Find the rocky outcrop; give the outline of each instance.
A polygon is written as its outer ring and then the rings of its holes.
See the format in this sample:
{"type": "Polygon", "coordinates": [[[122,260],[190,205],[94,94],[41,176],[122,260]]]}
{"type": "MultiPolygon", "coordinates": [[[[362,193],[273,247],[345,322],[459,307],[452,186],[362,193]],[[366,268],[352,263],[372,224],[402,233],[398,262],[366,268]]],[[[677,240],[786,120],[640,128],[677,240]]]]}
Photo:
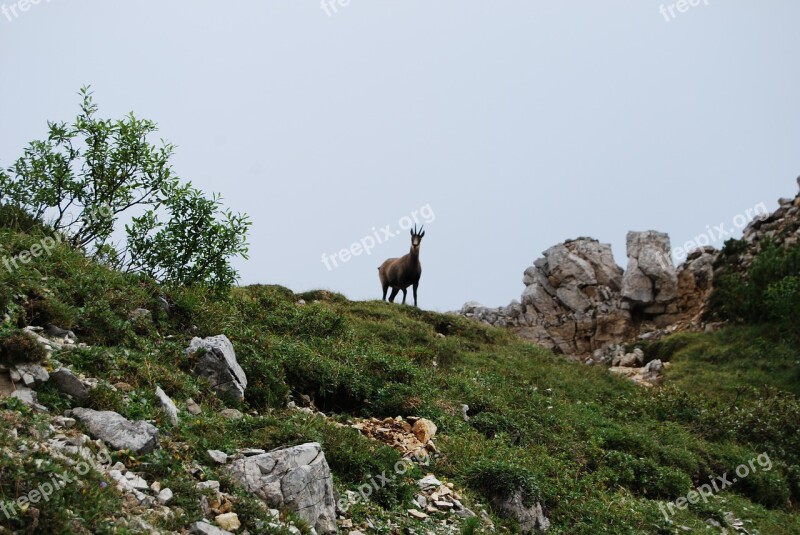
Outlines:
{"type": "Polygon", "coordinates": [[[117,413],[110,411],[97,411],[86,408],[76,408],[71,412],[75,417],[85,424],[90,435],[103,441],[117,450],[128,450],[137,455],[148,453],[159,447],[159,430],[151,424],[142,421],[132,422],[117,413]]]}
{"type": "Polygon", "coordinates": [[[628,259],[628,265],[623,277],[622,286],[622,296],[628,307],[642,309],[644,313],[655,315],[667,312],[667,306],[677,298],[677,274],[672,261],[669,236],[665,233],[653,231],[637,232],[632,231],[628,233],[626,243],[628,259]]]}
{"type": "Polygon", "coordinates": [[[192,356],[200,354],[194,367],[193,374],[207,378],[215,392],[222,398],[233,403],[238,403],[243,399],[247,383],[247,379],[244,371],[238,363],[233,346],[228,338],[224,335],[220,335],[203,339],[195,337],[191,340],[190,345],[186,350],[186,354],[192,356]]]}
{"type": "Polygon", "coordinates": [[[701,325],[706,308],[713,288],[714,272],[714,264],[718,256],[719,252],[711,246],[705,246],[689,253],[684,263],[680,265],[677,272],[678,288],[678,296],[675,303],[682,316],[675,323],[686,322],[688,327],[701,325]]]}
{"type": "Polygon", "coordinates": [[[525,338],[559,353],[570,355],[587,356],[601,349],[633,339],[644,333],[670,327],[682,322],[684,326],[699,327],[703,308],[712,287],[714,261],[717,251],[709,247],[692,252],[685,263],[676,269],[671,258],[670,240],[666,233],[651,231],[629,232],[627,238],[628,265],[625,271],[616,264],[610,246],[589,238],[570,240],[550,248],[524,272],[523,282],[526,286],[520,301],[514,301],[506,307],[488,308],[474,302],[466,303],[459,313],[496,326],[511,328],[525,338]]]}
{"type": "Polygon", "coordinates": [[[465,305],[461,313],[495,325],[515,328],[522,336],[539,344],[565,354],[582,354],[626,336],[630,317],[629,312],[621,307],[621,293],[623,271],[614,261],[610,246],[589,238],[579,238],[551,247],[524,272],[523,282],[526,286],[520,302],[514,301],[506,308],[488,309],[473,302],[465,305]]]}
{"type": "MultiPolygon", "coordinates": [[[[743,271],[747,270],[764,244],[769,241],[779,246],[788,247],[796,245],[800,239],[800,193],[794,199],[784,198],[779,199],[779,208],[773,212],[754,219],[744,228],[742,239],[746,245],[746,249],[738,255],[739,268],[743,271]]],[[[800,185],[800,176],[797,181],[800,185]]]]}
{"type": "Polygon", "coordinates": [[[305,520],[320,534],[336,533],[337,529],[334,493],[330,470],[319,443],[308,443],[302,445],[278,450],[236,460],[228,467],[232,478],[271,507],[289,509],[305,520]]]}

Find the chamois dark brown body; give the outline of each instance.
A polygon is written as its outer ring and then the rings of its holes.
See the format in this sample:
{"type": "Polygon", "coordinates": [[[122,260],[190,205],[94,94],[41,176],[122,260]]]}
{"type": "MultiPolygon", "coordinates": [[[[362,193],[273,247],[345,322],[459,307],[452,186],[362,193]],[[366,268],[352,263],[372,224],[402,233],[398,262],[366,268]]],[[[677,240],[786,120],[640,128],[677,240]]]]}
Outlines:
{"type": "Polygon", "coordinates": [[[412,240],[410,252],[402,257],[387,259],[378,269],[383,292],[383,300],[386,301],[388,288],[392,287],[392,291],[389,297],[389,302],[393,302],[398,292],[402,289],[403,295],[403,305],[406,301],[408,286],[413,286],[414,306],[417,306],[417,291],[422,270],[419,258],[419,250],[424,231],[417,233],[416,227],[411,233],[412,240]]]}

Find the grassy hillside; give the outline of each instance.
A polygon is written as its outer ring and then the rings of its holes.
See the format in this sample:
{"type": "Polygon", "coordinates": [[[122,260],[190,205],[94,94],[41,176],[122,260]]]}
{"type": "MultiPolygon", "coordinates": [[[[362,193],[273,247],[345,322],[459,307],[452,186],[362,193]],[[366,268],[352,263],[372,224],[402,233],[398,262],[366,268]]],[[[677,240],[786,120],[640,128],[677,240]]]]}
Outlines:
{"type": "MultiPolygon", "coordinates": [[[[675,533],[708,529],[709,518],[726,526],[735,516],[751,534],[800,534],[800,517],[792,508],[800,497],[800,404],[797,399],[800,352],[793,344],[779,342],[768,329],[733,327],[718,333],[679,335],[646,347],[646,354],[674,362],[664,387],[647,391],[600,368],[567,361],[504,332],[460,317],[379,302],[353,302],[324,290],[297,295],[277,286],[251,286],[216,295],[200,289],[159,287],[151,281],[106,270],[63,245],[12,270],[0,267],[0,312],[7,311],[0,329],[0,351],[11,360],[19,327],[52,323],[73,330],[89,347],[59,352],[53,358],[102,382],[90,398],[89,407],[116,411],[129,418],[155,420],[163,434],[162,450],[124,462],[174,490],[183,514],[160,522],[159,529],[178,530],[201,517],[197,477],[227,480],[205,461],[205,450],[241,447],[273,448],[315,440],[322,443],[340,493],[366,483],[372,475],[391,470],[400,454],[336,424],[354,417],[425,416],[439,425],[436,444],[441,453],[428,470],[465,490],[467,504],[486,504],[489,497],[522,486],[530,500],[541,502],[552,524],[550,533],[675,533]],[[228,335],[249,380],[241,421],[219,416],[224,406],[191,371],[192,363],[183,352],[192,336],[228,335]],[[714,496],[665,519],[659,505],[687,495],[689,491],[766,454],[770,465],[751,464],[751,474],[714,496]],[[176,401],[194,398],[205,410],[171,428],[152,393],[158,384],[176,401]],[[289,395],[308,395],[327,419],[284,408],[289,395]],[[131,310],[150,309],[152,319],[129,320],[131,310]],[[122,381],[134,389],[128,394],[105,386],[122,381]],[[202,476],[190,473],[194,460],[205,466],[202,476]],[[461,404],[469,404],[469,422],[462,420],[461,404]],[[163,310],[159,297],[169,302],[169,311],[163,310]]],[[[35,436],[46,415],[36,415],[13,399],[0,401],[0,469],[0,500],[12,500],[61,469],[44,452],[18,451],[19,442],[35,436]]],[[[109,488],[92,485],[69,488],[40,508],[38,523],[52,533],[111,532],[122,498],[109,488]]],[[[420,532],[430,527],[407,516],[415,478],[425,474],[416,469],[350,511],[356,526],[368,518],[379,527],[391,523],[420,532]]],[[[26,233],[0,228],[0,255],[11,258],[42,240],[47,232],[35,227],[26,233]]],[[[250,497],[231,487],[242,524],[255,534],[259,510],[250,497]]],[[[39,399],[55,415],[70,407],[69,402],[46,384],[39,399]]],[[[8,519],[0,514],[0,526],[24,530],[33,520],[27,516],[8,519]]],[[[515,530],[512,522],[495,516],[497,526],[515,530]]]]}

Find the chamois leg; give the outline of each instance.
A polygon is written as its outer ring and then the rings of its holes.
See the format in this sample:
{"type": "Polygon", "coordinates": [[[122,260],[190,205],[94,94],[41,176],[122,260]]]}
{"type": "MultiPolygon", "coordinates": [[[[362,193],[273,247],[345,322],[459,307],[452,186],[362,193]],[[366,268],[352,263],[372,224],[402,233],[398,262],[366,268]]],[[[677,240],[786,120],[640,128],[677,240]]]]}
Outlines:
{"type": "Polygon", "coordinates": [[[386,301],[388,288],[389,287],[388,284],[383,284],[382,287],[383,295],[382,300],[385,301],[386,301]]]}
{"type": "Polygon", "coordinates": [[[414,306],[417,307],[417,291],[419,282],[413,284],[413,292],[414,302],[414,306]]]}
{"type": "Polygon", "coordinates": [[[403,291],[403,299],[402,304],[405,305],[406,303],[407,289],[405,288],[401,291],[403,291]]]}
{"type": "Polygon", "coordinates": [[[399,290],[399,288],[392,288],[392,291],[389,298],[389,302],[392,303],[393,303],[396,296],[399,290]]]}

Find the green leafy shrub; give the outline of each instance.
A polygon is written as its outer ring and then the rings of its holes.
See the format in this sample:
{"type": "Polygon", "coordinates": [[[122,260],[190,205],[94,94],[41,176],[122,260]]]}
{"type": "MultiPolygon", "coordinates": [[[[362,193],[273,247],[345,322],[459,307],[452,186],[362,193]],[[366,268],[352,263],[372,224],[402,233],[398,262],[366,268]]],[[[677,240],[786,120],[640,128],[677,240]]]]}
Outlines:
{"type": "Polygon", "coordinates": [[[480,492],[488,499],[505,499],[517,491],[521,491],[524,504],[530,506],[541,500],[541,490],[534,474],[527,468],[508,462],[500,460],[481,460],[469,467],[466,473],[466,479],[469,485],[480,492]]]}
{"type": "Polygon", "coordinates": [[[376,414],[382,416],[407,416],[420,414],[425,401],[420,395],[419,390],[413,386],[408,384],[390,382],[380,387],[373,397],[373,409],[376,414]]]}
{"type": "Polygon", "coordinates": [[[169,162],[175,148],[171,144],[151,145],[147,139],[158,129],[152,121],[138,119],[132,114],[120,120],[99,119],[89,87],[80,90],[81,100],[80,115],[71,123],[50,121],[47,139],[31,142],[8,172],[0,172],[0,202],[5,208],[1,219],[18,228],[30,227],[35,221],[46,219],[53,231],[63,234],[72,246],[89,252],[94,259],[127,272],[144,273],[160,281],[184,284],[199,284],[227,289],[238,276],[229,261],[236,256],[247,257],[246,234],[250,224],[247,216],[222,209],[219,195],[206,197],[189,183],[181,184],[169,162]],[[124,226],[127,238],[122,246],[113,245],[112,236],[123,214],[128,215],[133,207],[144,211],[124,226]]]}
{"type": "MultiPolygon", "coordinates": [[[[0,228],[4,228],[11,229],[22,232],[29,232],[35,229],[45,229],[41,221],[36,219],[23,209],[19,207],[0,203],[0,228]]],[[[0,177],[0,181],[4,180],[0,177]]],[[[1,176],[3,171],[0,171],[1,176]]]]}
{"type": "Polygon", "coordinates": [[[748,476],[740,479],[736,484],[741,486],[735,489],[755,502],[770,508],[782,508],[787,506],[791,493],[790,485],[776,470],[764,471],[756,464],[756,470],[750,472],[748,476]]]}
{"type": "Polygon", "coordinates": [[[44,326],[52,324],[64,329],[70,330],[74,327],[79,312],[73,307],[59,300],[52,297],[37,297],[30,298],[23,306],[25,313],[24,322],[28,325],[44,326]]]}
{"type": "Polygon", "coordinates": [[[237,357],[248,379],[248,384],[245,394],[245,399],[250,406],[260,411],[270,408],[277,408],[285,406],[289,393],[289,389],[285,381],[285,373],[280,363],[274,359],[266,358],[253,351],[247,351],[241,348],[237,349],[237,357]]]}
{"type": "Polygon", "coordinates": [[[296,309],[291,322],[294,326],[292,330],[293,334],[303,337],[332,337],[341,335],[344,331],[346,324],[344,318],[323,304],[317,303],[309,305],[301,306],[296,309]]]}
{"type": "Polygon", "coordinates": [[[747,250],[743,241],[729,240],[725,245],[715,267],[723,272],[714,280],[714,288],[709,305],[709,314],[726,320],[759,323],[772,321],[797,326],[798,302],[796,298],[799,294],[797,278],[800,273],[800,245],[785,247],[779,246],[771,241],[766,241],[761,246],[748,270],[743,272],[739,266],[740,255],[747,250]]]}
{"type": "Polygon", "coordinates": [[[469,423],[477,430],[490,439],[502,435],[506,435],[513,444],[519,443],[522,433],[521,427],[511,418],[505,415],[492,412],[482,412],[469,419],[469,423]]]}
{"type": "Polygon", "coordinates": [[[340,474],[347,483],[360,486],[369,484],[374,477],[379,489],[372,488],[370,499],[388,509],[407,503],[413,499],[415,490],[412,480],[412,476],[420,477],[419,470],[403,460],[398,452],[389,447],[377,444],[362,436],[355,429],[333,427],[325,429],[321,440],[328,463],[334,473],[340,474]],[[387,478],[390,482],[386,483],[376,477],[380,475],[387,478]]]}
{"type": "Polygon", "coordinates": [[[604,460],[604,473],[612,484],[623,486],[640,495],[653,499],[674,499],[686,494],[692,488],[692,480],[688,475],[674,468],[662,466],[648,458],[637,457],[628,453],[612,450],[607,453],[604,460]]]}
{"type": "Polygon", "coordinates": [[[768,286],[765,301],[765,305],[769,310],[772,318],[787,329],[786,334],[797,336],[800,332],[800,276],[788,276],[779,281],[773,283],[768,286]]]}

